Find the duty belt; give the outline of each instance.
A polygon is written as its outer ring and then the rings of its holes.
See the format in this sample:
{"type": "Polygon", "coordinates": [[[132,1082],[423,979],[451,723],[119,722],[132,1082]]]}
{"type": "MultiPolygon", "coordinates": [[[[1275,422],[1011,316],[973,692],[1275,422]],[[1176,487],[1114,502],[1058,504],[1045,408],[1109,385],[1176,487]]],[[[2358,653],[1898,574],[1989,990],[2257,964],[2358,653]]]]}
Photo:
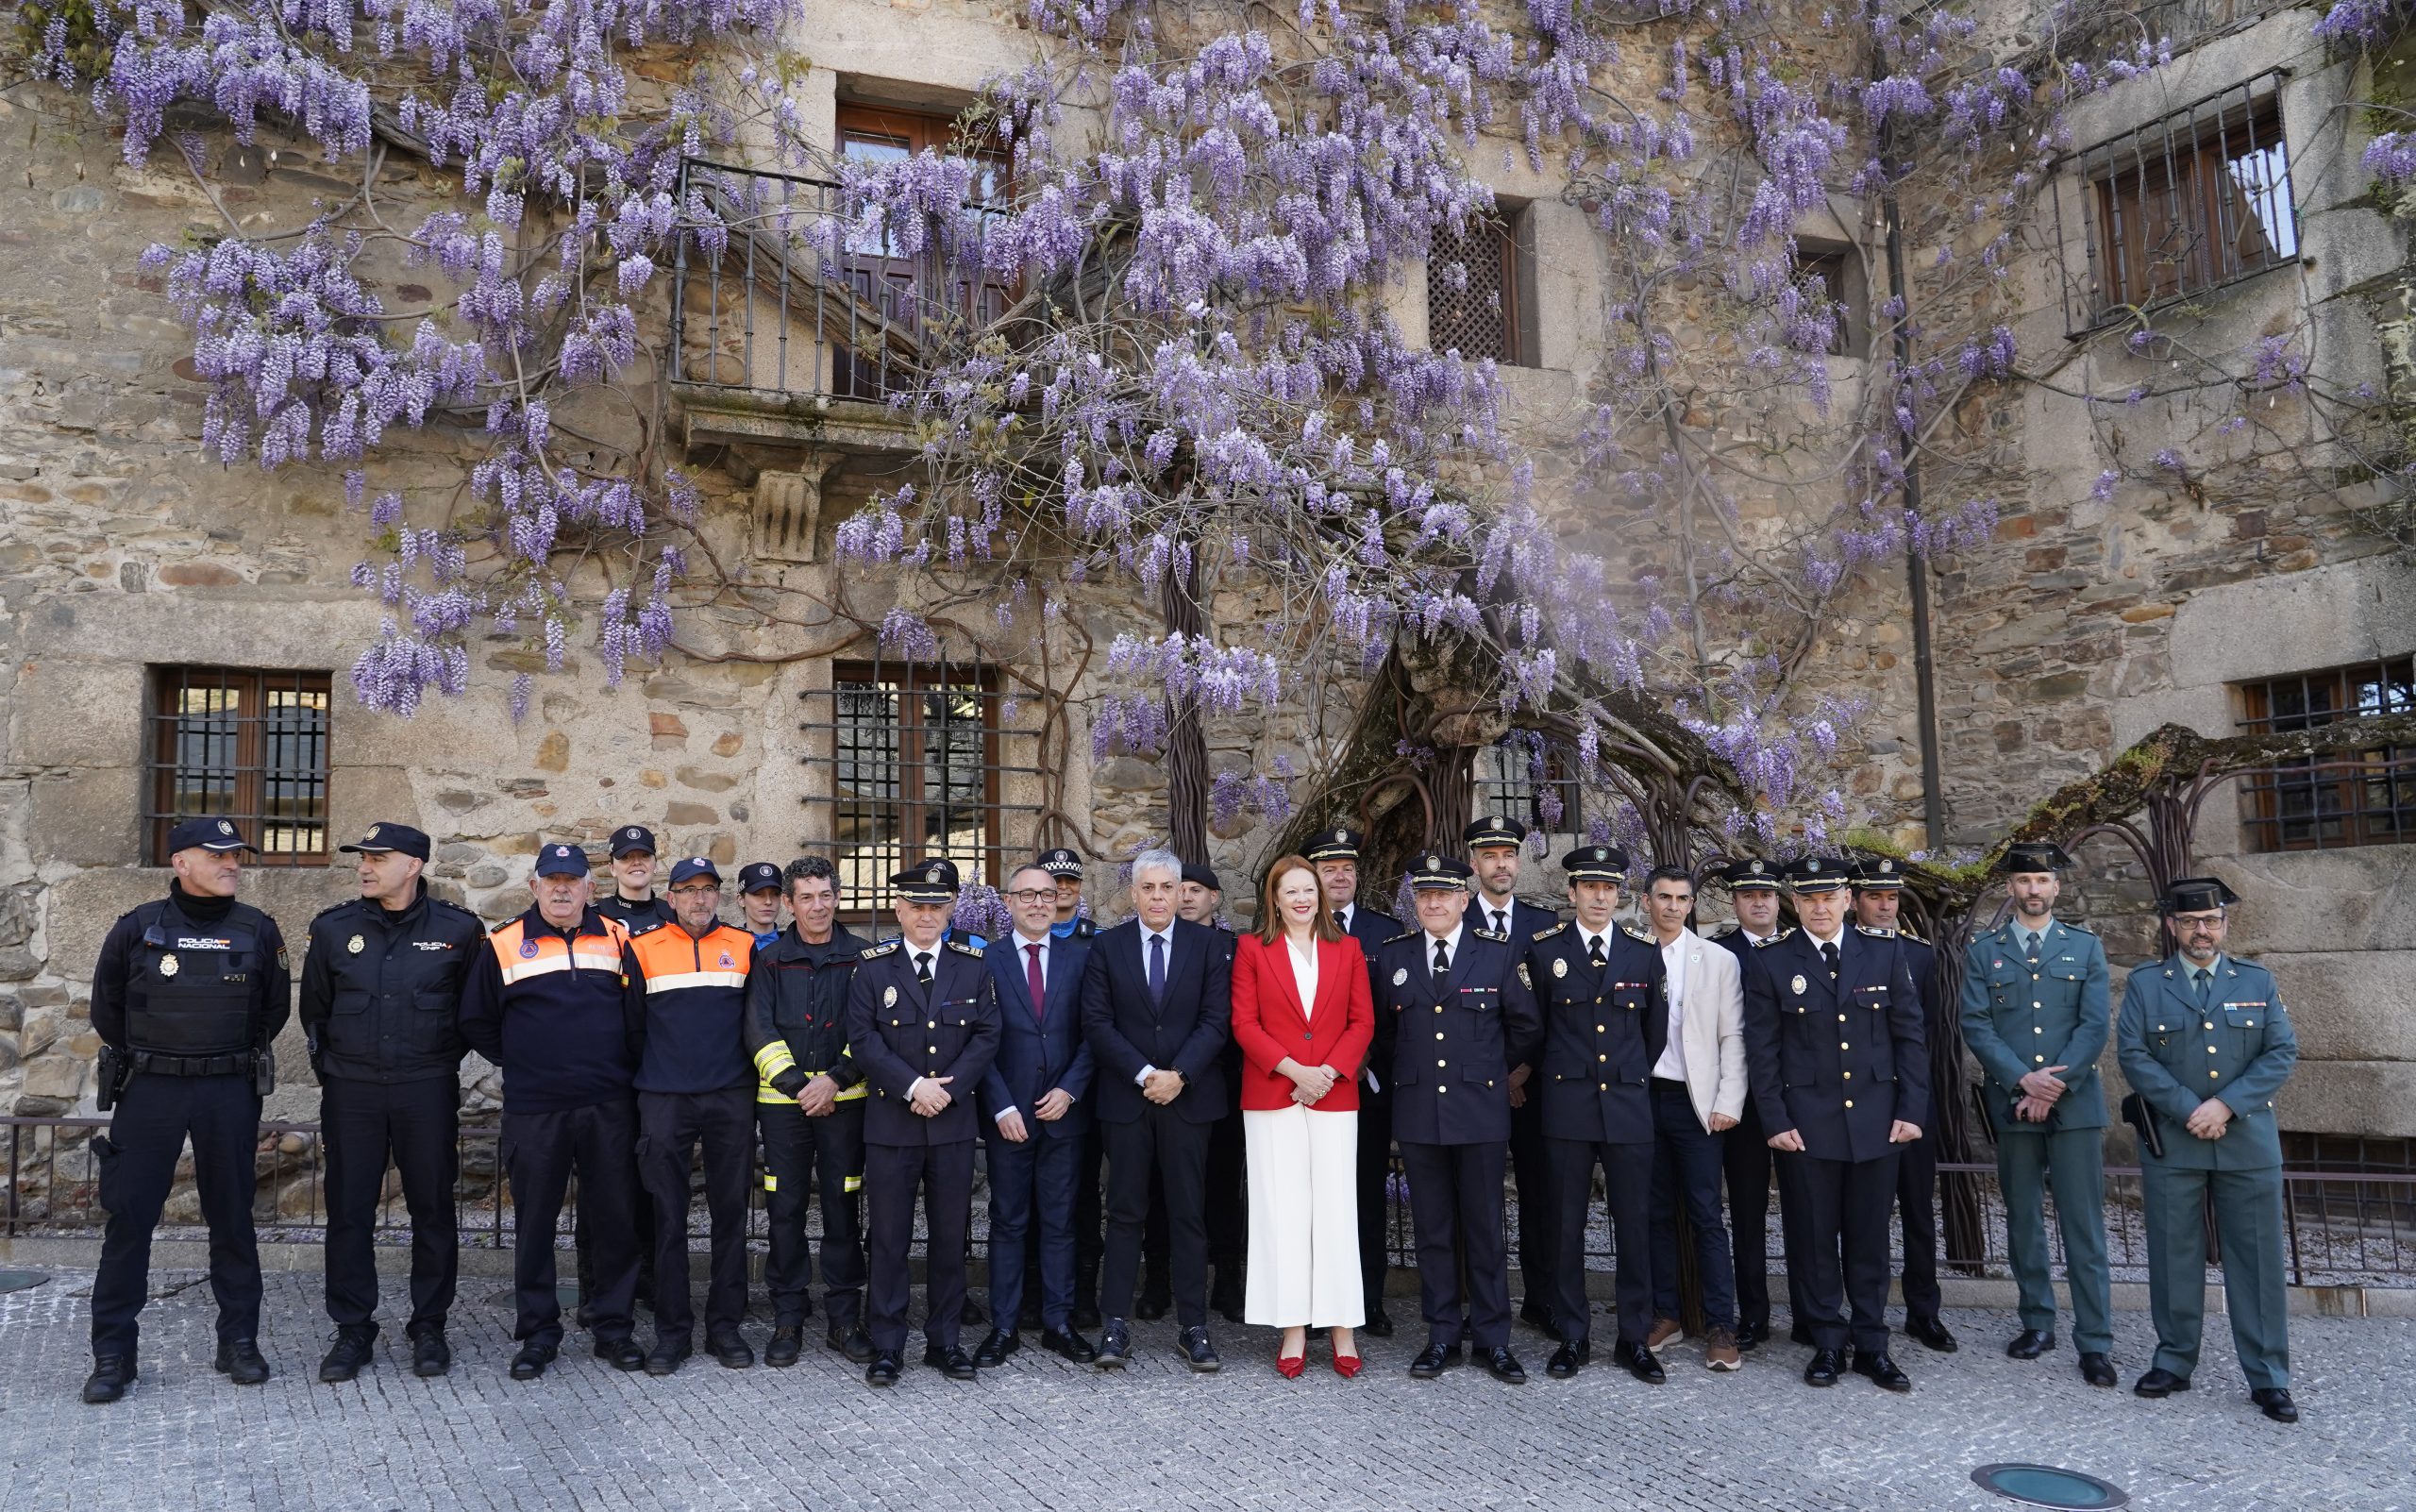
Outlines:
{"type": "Polygon", "coordinates": [[[191,1077],[246,1074],[253,1070],[257,1056],[250,1050],[205,1057],[180,1057],[136,1050],[131,1055],[132,1068],[138,1074],[151,1074],[176,1077],[191,1077]]]}

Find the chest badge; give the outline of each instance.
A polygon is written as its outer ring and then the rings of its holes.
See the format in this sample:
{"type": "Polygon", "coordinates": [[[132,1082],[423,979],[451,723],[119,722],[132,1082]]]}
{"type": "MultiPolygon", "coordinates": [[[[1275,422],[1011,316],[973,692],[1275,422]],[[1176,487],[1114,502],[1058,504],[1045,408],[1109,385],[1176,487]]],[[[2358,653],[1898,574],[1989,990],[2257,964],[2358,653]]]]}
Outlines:
{"type": "Polygon", "coordinates": [[[347,952],[357,955],[363,951],[365,948],[365,942],[362,935],[356,933],[349,938],[346,945],[347,952]]]}
{"type": "Polygon", "coordinates": [[[1561,979],[1566,977],[1568,973],[1568,963],[1564,957],[1555,956],[1552,963],[1552,973],[1555,979],[1561,979]]]}
{"type": "Polygon", "coordinates": [[[1806,991],[1807,982],[1804,976],[1798,974],[1791,979],[1790,988],[1793,993],[1801,995],[1806,991]]]}
{"type": "Polygon", "coordinates": [[[1408,975],[1406,968],[1397,968],[1393,974],[1391,980],[1393,985],[1400,986],[1406,983],[1408,975]]]}
{"type": "Polygon", "coordinates": [[[898,1000],[898,992],[894,985],[883,988],[883,1007],[893,1007],[898,1000]]]}
{"type": "Polygon", "coordinates": [[[161,957],[159,969],[163,977],[175,977],[180,968],[177,957],[171,952],[161,957]]]}

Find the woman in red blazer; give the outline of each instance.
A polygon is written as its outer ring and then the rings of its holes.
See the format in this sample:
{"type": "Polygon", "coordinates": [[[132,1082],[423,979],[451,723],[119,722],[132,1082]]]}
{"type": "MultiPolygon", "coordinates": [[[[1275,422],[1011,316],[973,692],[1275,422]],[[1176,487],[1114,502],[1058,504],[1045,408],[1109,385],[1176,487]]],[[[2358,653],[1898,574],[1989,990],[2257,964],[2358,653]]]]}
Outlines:
{"type": "Polygon", "coordinates": [[[1289,854],[1270,866],[1263,887],[1257,932],[1238,939],[1232,978],[1232,1032],[1245,1063],[1238,1095],[1246,1136],[1250,1212],[1245,1321],[1283,1330],[1277,1368],[1288,1379],[1305,1369],[1306,1329],[1320,1322],[1331,1329],[1334,1369],[1347,1379],[1361,1368],[1352,1332],[1365,1321],[1356,1210],[1357,1079],[1372,1039],[1373,1015],[1367,964],[1359,942],[1340,932],[1311,864],[1289,854]]]}

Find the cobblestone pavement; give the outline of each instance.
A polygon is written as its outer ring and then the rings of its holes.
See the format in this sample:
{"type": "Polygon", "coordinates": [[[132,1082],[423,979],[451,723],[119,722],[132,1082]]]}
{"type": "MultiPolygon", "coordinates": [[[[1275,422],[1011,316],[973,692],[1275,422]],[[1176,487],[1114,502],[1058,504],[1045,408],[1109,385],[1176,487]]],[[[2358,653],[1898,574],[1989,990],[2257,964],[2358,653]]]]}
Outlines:
{"type": "MultiPolygon", "coordinates": [[[[1512,1388],[1467,1368],[1430,1384],[1406,1378],[1418,1330],[1366,1344],[1370,1370],[1345,1383],[1312,1350],[1312,1374],[1286,1384],[1271,1371],[1272,1334],[1223,1329],[1224,1373],[1194,1377],[1172,1357],[1170,1324],[1139,1325],[1135,1365],[1122,1376],[1072,1368],[1032,1346],[973,1386],[916,1366],[887,1393],[814,1340],[798,1368],[730,1371],[699,1357],[668,1381],[618,1373],[587,1354],[581,1335],[540,1383],[509,1381],[509,1310],[490,1301],[500,1282],[466,1276],[452,1331],[458,1364],[449,1379],[415,1380],[391,1330],[372,1370],[342,1387],[314,1381],[325,1335],[313,1275],[271,1274],[263,1345],[278,1373],[265,1388],[234,1388],[210,1371],[211,1303],[199,1275],[162,1272],[145,1316],[142,1379],[125,1403],[95,1409],[76,1400],[87,1354],[89,1272],[61,1271],[42,1287],[0,1297],[0,1502],[9,1512],[477,1509],[1021,1508],[1463,1508],[1512,1506],[1913,1512],[2006,1506],[1969,1484],[1973,1466],[2022,1459],[2080,1468],[2128,1488],[2138,1507],[2183,1512],[2286,1507],[2348,1512],[2416,1507],[2416,1321],[2305,1318],[2292,1321],[2302,1424],[2271,1425],[2247,1405],[2218,1314],[2193,1393],[2156,1403],[2085,1386],[2067,1346],[2035,1365],[2004,1358],[2009,1316],[1971,1310],[1947,1315],[1966,1348],[1948,1358],[1899,1340],[1916,1391],[1892,1398],[1856,1377],[1825,1393],[1800,1385],[1803,1349],[1766,1345],[1737,1376],[1712,1376],[1691,1344],[1667,1351],[1671,1381],[1656,1390],[1600,1364],[1567,1384],[1544,1378],[1545,1340],[1521,1327],[1515,1342],[1534,1379],[1512,1388]]],[[[2126,1385],[2152,1343],[2143,1314],[2122,1313],[2117,1345],[2126,1385]]]]}

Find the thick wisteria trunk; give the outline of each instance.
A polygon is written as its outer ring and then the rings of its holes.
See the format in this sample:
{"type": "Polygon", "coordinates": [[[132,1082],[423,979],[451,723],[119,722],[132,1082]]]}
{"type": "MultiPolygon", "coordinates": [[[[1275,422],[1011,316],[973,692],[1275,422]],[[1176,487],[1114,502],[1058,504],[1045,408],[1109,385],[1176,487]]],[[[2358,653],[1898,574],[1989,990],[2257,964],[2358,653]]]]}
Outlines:
{"type": "MultiPolygon", "coordinates": [[[[1188,692],[1166,699],[1167,732],[1163,754],[1168,780],[1168,822],[1170,848],[1186,864],[1206,865],[1208,820],[1211,784],[1198,695],[1188,692]]],[[[1181,570],[1170,568],[1162,580],[1162,609],[1166,631],[1187,637],[1201,635],[1205,622],[1198,598],[1198,571],[1195,558],[1185,552],[1181,570]]]]}

